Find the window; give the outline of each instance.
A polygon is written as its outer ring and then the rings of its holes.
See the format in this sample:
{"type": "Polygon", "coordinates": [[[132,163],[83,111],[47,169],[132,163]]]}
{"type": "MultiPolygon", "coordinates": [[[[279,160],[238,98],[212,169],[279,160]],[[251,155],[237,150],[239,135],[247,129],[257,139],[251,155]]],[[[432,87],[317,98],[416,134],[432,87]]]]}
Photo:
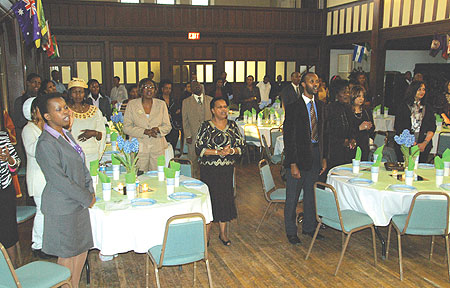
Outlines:
{"type": "MultiPolygon", "coordinates": [[[[89,62],[85,61],[79,61],[75,63],[76,69],[76,77],[84,80],[87,82],[91,79],[95,79],[99,81],[100,84],[102,84],[102,62],[100,61],[93,61],[89,62]]],[[[70,72],[70,66],[62,66],[62,81],[65,85],[65,78],[69,77],[70,78],[71,77],[70,72]]]]}
{"type": "Polygon", "coordinates": [[[120,0],[121,3],[140,3],[140,0],[120,0]]]}
{"type": "Polygon", "coordinates": [[[113,76],[117,76],[120,77],[120,84],[136,84],[142,79],[149,77],[150,71],[154,73],[154,78],[152,79],[156,82],[160,81],[160,61],[150,61],[152,62],[144,61],[128,61],[124,62],[120,61],[114,61],[113,64],[113,76]]]}
{"type": "Polygon", "coordinates": [[[252,75],[256,81],[262,81],[266,73],[266,61],[225,61],[225,71],[227,74],[227,81],[232,82],[245,82],[247,76],[252,75]]]}
{"type": "Polygon", "coordinates": [[[55,66],[50,66],[50,74],[51,76],[51,72],[54,70],[60,71],[61,75],[61,80],[63,84],[68,84],[72,77],[71,74],[71,66],[62,64],[61,66],[53,65],[55,66]]]}
{"type": "Polygon", "coordinates": [[[173,4],[171,5],[175,4],[175,0],[157,0],[156,3],[159,4],[173,4]]]}
{"type": "Polygon", "coordinates": [[[276,61],[275,65],[276,71],[276,75],[275,79],[278,75],[281,75],[282,77],[282,81],[289,81],[291,78],[291,74],[297,70],[295,70],[296,66],[296,62],[294,61],[276,61]]]}
{"type": "Polygon", "coordinates": [[[209,4],[209,0],[191,0],[191,4],[194,5],[208,6],[209,4]]]}

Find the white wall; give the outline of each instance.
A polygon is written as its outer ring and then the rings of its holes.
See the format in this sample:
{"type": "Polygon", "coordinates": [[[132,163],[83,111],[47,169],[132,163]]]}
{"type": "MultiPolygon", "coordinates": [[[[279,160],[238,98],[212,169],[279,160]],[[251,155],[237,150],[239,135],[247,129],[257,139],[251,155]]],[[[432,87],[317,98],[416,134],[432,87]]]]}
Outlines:
{"type": "MultiPolygon", "coordinates": [[[[331,49],[330,52],[330,72],[329,79],[331,79],[331,77],[335,75],[339,75],[345,79],[346,75],[341,73],[340,75],[338,72],[338,59],[340,54],[352,54],[353,56],[353,50],[347,49],[331,49]]],[[[354,68],[359,69],[357,68],[362,67],[363,71],[369,72],[370,70],[370,57],[366,60],[362,60],[362,63],[352,62],[351,70],[354,68]]]]}

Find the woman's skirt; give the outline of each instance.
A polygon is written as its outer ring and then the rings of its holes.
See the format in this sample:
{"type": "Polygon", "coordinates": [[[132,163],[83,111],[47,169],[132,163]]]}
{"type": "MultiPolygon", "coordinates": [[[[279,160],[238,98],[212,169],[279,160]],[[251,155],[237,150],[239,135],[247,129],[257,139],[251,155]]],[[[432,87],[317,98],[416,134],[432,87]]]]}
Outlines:
{"type": "Polygon", "coordinates": [[[208,186],[212,204],[213,222],[226,222],[236,218],[237,214],[234,198],[233,179],[234,167],[230,165],[224,166],[200,165],[200,179],[208,186]]]}
{"type": "Polygon", "coordinates": [[[17,243],[18,239],[18,234],[16,214],[16,194],[11,183],[7,188],[3,189],[0,188],[0,241],[5,248],[9,248],[13,246],[17,243]]]}

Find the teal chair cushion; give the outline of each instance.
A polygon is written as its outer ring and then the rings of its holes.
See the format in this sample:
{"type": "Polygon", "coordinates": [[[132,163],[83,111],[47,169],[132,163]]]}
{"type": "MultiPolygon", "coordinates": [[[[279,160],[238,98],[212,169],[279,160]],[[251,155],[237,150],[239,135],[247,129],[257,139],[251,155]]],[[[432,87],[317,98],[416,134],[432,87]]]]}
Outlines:
{"type": "Polygon", "coordinates": [[[18,170],[17,174],[19,177],[26,176],[26,167],[22,167],[18,170]]]}
{"type": "Polygon", "coordinates": [[[270,199],[273,200],[286,200],[286,189],[284,188],[281,188],[277,189],[270,194],[270,199]]]}
{"type": "Polygon", "coordinates": [[[17,206],[16,215],[17,223],[21,223],[33,217],[36,213],[36,207],[34,206],[17,206]]]}
{"type": "MultiPolygon", "coordinates": [[[[407,230],[406,232],[407,234],[420,235],[443,235],[445,231],[445,227],[431,227],[427,225],[422,226],[422,228],[418,227],[411,226],[409,225],[407,230]]],[[[399,229],[401,232],[404,228],[406,223],[406,221],[408,214],[404,214],[400,215],[394,215],[392,219],[394,223],[399,229]]]]}
{"type": "Polygon", "coordinates": [[[190,164],[181,164],[180,167],[180,174],[187,177],[192,177],[191,166],[190,164]]]}
{"type": "Polygon", "coordinates": [[[273,164],[277,164],[281,162],[281,155],[272,155],[271,157],[271,161],[273,164]]]}
{"type": "MultiPolygon", "coordinates": [[[[341,213],[345,231],[350,231],[357,228],[368,225],[373,224],[373,220],[366,214],[351,210],[341,210],[341,213]]],[[[326,225],[331,227],[337,230],[342,231],[340,223],[337,219],[333,219],[322,217],[322,222],[326,225]]]]}
{"type": "Polygon", "coordinates": [[[70,270],[63,266],[54,263],[41,261],[36,261],[16,269],[16,273],[23,288],[44,288],[51,287],[58,283],[67,279],[71,276],[70,270]]]}

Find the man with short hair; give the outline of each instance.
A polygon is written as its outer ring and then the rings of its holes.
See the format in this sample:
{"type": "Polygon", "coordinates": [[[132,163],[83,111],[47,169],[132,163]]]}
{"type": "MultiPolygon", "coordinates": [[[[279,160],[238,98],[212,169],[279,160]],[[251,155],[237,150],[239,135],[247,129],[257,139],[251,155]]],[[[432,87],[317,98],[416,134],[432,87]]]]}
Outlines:
{"type": "MultiPolygon", "coordinates": [[[[286,169],[286,201],[284,213],[285,227],[288,240],[290,243],[295,245],[301,243],[297,235],[296,216],[296,209],[300,194],[303,188],[304,193],[303,198],[303,209],[304,213],[302,233],[312,238],[317,225],[315,209],[314,192],[313,185],[317,181],[319,176],[326,170],[327,162],[324,156],[326,153],[326,136],[324,135],[325,119],[325,113],[324,112],[325,104],[318,100],[317,95],[319,84],[319,80],[317,74],[310,72],[306,72],[300,80],[303,91],[299,98],[285,106],[285,119],[283,129],[283,135],[285,147],[285,158],[284,165],[286,169]]],[[[324,238],[319,233],[317,239],[324,238]]],[[[289,88],[293,89],[292,84],[289,88]]]]}
{"type": "Polygon", "coordinates": [[[230,102],[233,98],[233,89],[231,83],[227,81],[227,74],[226,72],[222,72],[220,77],[223,81],[223,86],[222,84],[224,94],[228,99],[230,102]]]}
{"type": "Polygon", "coordinates": [[[266,106],[270,104],[269,101],[270,97],[269,99],[271,88],[271,84],[269,80],[269,76],[267,75],[265,75],[262,82],[261,80],[260,82],[255,86],[259,88],[261,100],[260,103],[260,108],[263,108],[261,104],[263,104],[263,106],[266,106]]]}
{"type": "Polygon", "coordinates": [[[282,103],[284,109],[287,105],[288,105],[293,103],[301,97],[302,90],[300,86],[301,74],[298,72],[292,72],[291,75],[291,84],[284,87],[280,94],[280,96],[282,103]]]}
{"type": "Polygon", "coordinates": [[[188,158],[192,163],[192,177],[199,179],[200,175],[198,160],[195,150],[195,143],[198,131],[202,123],[207,120],[210,120],[212,116],[211,113],[210,105],[212,97],[203,94],[200,84],[196,81],[191,81],[191,87],[192,95],[184,100],[182,103],[182,119],[184,136],[188,147],[188,158]]]}
{"type": "Polygon", "coordinates": [[[120,77],[116,76],[114,76],[113,81],[113,89],[112,87],[110,96],[111,98],[111,102],[114,106],[117,103],[121,103],[128,98],[127,90],[126,90],[125,86],[120,84],[120,77]]]}
{"type": "Polygon", "coordinates": [[[56,91],[62,94],[65,93],[67,93],[67,90],[65,86],[61,81],[61,75],[59,71],[57,70],[53,70],[51,73],[52,81],[55,85],[56,89],[56,91]]]}
{"type": "Polygon", "coordinates": [[[272,99],[272,103],[276,102],[274,101],[280,98],[280,94],[283,88],[284,88],[284,84],[282,81],[282,77],[283,76],[279,75],[276,77],[276,81],[272,85],[270,93],[270,98],[272,99]]]}

